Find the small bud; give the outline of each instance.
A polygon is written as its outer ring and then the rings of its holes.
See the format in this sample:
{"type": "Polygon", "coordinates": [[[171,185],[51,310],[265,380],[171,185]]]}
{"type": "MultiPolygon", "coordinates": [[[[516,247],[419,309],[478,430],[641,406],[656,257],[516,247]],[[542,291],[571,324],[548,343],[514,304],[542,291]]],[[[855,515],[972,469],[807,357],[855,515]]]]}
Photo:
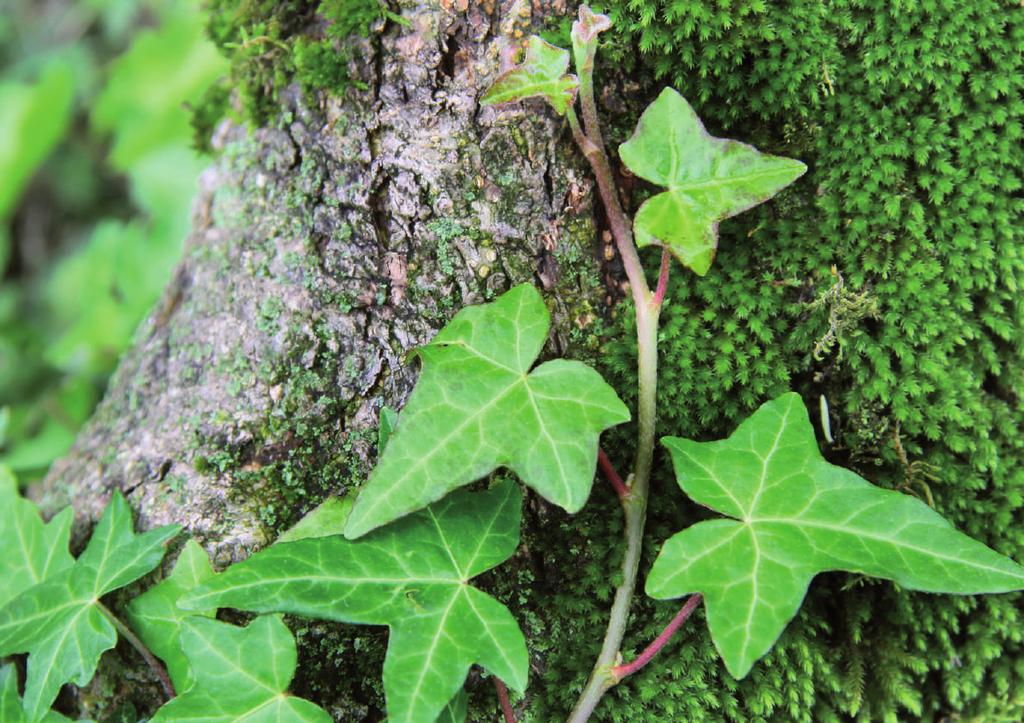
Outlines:
{"type": "Polygon", "coordinates": [[[586,5],[581,5],[578,12],[579,20],[575,21],[572,26],[573,40],[584,44],[588,44],[596,39],[597,35],[611,28],[611,22],[609,17],[603,14],[596,14],[586,5]]]}

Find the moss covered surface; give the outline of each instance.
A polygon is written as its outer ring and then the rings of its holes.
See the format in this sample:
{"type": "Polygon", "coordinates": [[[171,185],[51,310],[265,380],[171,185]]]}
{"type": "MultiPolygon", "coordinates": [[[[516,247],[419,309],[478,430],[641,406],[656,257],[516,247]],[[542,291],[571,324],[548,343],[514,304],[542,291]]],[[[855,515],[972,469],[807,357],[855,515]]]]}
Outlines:
{"type": "MultiPolygon", "coordinates": [[[[704,280],[676,271],[670,289],[671,307],[663,316],[661,433],[709,439],[725,435],[760,402],[790,388],[800,391],[817,419],[820,395],[825,395],[834,443],[821,442],[831,461],[852,467],[876,483],[927,498],[957,526],[1017,560],[1024,557],[1024,459],[1019,393],[1024,379],[1021,236],[1024,96],[1024,19],[1017,2],[706,2],[643,0],[611,5],[617,28],[609,56],[676,88],[692,101],[712,133],[749,140],[764,149],[808,161],[810,173],[770,205],[723,224],[720,258],[704,280]]],[[[697,624],[639,677],[613,692],[602,710],[608,720],[814,720],[979,717],[986,720],[1020,719],[1024,712],[1024,653],[1020,595],[965,598],[905,593],[888,584],[834,574],[816,579],[804,609],[771,655],[738,684],[715,661],[706,635],[697,624]]],[[[545,635],[547,671],[534,686],[540,720],[565,709],[597,646],[595,633],[607,604],[616,524],[608,500],[597,500],[552,549],[563,590],[547,609],[558,612],[559,629],[545,635]]],[[[683,502],[665,469],[656,483],[648,550],[701,513],[683,502]]],[[[620,389],[631,389],[633,351],[628,325],[609,346],[604,368],[620,389]]],[[[672,606],[644,604],[638,608],[628,641],[639,649],[671,615],[672,606]]]]}
{"type": "MultiPolygon", "coordinates": [[[[273,0],[208,0],[209,23],[208,31],[211,38],[230,61],[230,86],[235,89],[241,116],[257,125],[262,125],[277,116],[279,109],[279,91],[293,81],[298,81],[306,91],[341,91],[352,81],[348,66],[351,59],[351,51],[347,41],[354,36],[366,36],[374,23],[387,16],[386,6],[378,0],[292,0],[288,2],[273,0]]],[[[208,138],[213,125],[228,109],[228,98],[221,87],[210,91],[197,108],[194,117],[198,138],[208,138]]]]}
{"type": "MultiPolygon", "coordinates": [[[[723,436],[761,402],[792,387],[816,410],[823,395],[834,440],[823,452],[878,484],[931,499],[958,527],[1018,560],[1024,557],[1024,468],[1018,390],[1024,387],[1021,221],[1024,16],[1015,2],[894,2],[846,0],[831,3],[686,0],[623,0],[609,5],[617,26],[606,46],[604,74],[624,65],[639,82],[628,99],[609,95],[612,141],[623,141],[645,95],[669,82],[693,103],[713,134],[742,138],[767,151],[804,159],[812,169],[796,186],[765,207],[723,224],[719,259],[704,280],[674,270],[661,338],[661,433],[704,438],[723,436]]],[[[887,584],[834,573],[817,578],[803,609],[773,652],[742,682],[732,680],[717,659],[700,616],[642,674],[612,691],[599,708],[598,721],[930,719],[949,717],[1019,720],[1024,714],[1024,638],[1020,595],[969,598],[909,594],[887,584]]],[[[266,301],[257,308],[258,330],[283,353],[257,365],[221,354],[216,373],[246,389],[253,384],[270,389],[270,400],[239,437],[201,434],[194,443],[195,465],[232,478],[232,494],[253,502],[268,540],[326,492],[343,490],[362,477],[372,457],[372,432],[343,429],[333,422],[347,410],[332,391],[346,386],[346,364],[326,353],[345,340],[346,328],[303,325],[304,316],[266,301]]],[[[584,512],[572,518],[530,499],[522,546],[514,559],[486,577],[483,584],[512,608],[527,635],[533,659],[531,689],[520,707],[522,721],[553,721],[566,713],[595,658],[615,582],[622,520],[610,491],[599,485],[584,512]]],[[[373,22],[377,2],[293,3],[212,1],[211,33],[232,59],[232,80],[250,120],[276,116],[278,94],[291,81],[330,92],[346,81],[340,38],[373,22]],[[349,27],[329,11],[349,4],[368,13],[349,27]]],[[[301,647],[297,692],[325,704],[339,720],[380,720],[384,631],[292,619],[301,647]]],[[[565,347],[596,362],[626,397],[632,387],[633,333],[626,301],[604,320],[588,293],[600,283],[585,257],[595,225],[576,217],[552,255],[562,271],[554,285],[579,327],[565,347]]],[[[322,255],[367,230],[338,223],[318,242],[321,255],[225,251],[223,266],[256,259],[252,274],[288,281],[334,274],[336,283],[310,282],[309,297],[329,309],[374,305],[344,288],[344,263],[322,255]]],[[[426,197],[435,212],[415,231],[434,274],[449,275],[471,257],[480,299],[493,292],[489,233],[464,214],[437,213],[437,198],[426,197]]],[[[663,460],[656,475],[644,567],[649,567],[661,541],[702,514],[682,499],[663,460]]],[[[325,184],[341,183],[321,163],[299,164],[291,184],[294,231],[269,230],[262,237],[301,236],[319,221],[312,208],[326,204],[325,184]]],[[[675,612],[673,604],[637,603],[624,653],[631,658],[675,612]]],[[[504,223],[514,223],[517,174],[500,172],[501,146],[491,146],[485,174],[511,203],[489,209],[504,223]]],[[[491,684],[471,674],[473,720],[495,719],[491,684]]],[[[447,205],[470,206],[481,192],[470,173],[448,191],[447,205]]],[[[630,454],[629,430],[617,430],[605,445],[624,469],[630,454]]],[[[432,297],[411,266],[408,294],[432,297]]],[[[505,278],[530,277],[534,268],[503,268],[505,278]]],[[[435,304],[434,327],[455,310],[435,304]]],[[[514,132],[498,139],[521,157],[514,132]]],[[[196,344],[197,369],[211,353],[196,344]]],[[[199,428],[224,429],[214,419],[198,421],[199,428]]],[[[455,306],[460,292],[433,297],[455,306]]],[[[165,483],[176,495],[174,470],[165,483]]]]}

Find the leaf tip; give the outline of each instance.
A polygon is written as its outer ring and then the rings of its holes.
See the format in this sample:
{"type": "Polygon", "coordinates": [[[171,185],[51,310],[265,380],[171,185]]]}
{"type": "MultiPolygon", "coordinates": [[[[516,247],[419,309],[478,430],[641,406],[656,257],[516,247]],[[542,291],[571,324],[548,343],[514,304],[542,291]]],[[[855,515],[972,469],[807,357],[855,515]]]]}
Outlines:
{"type": "Polygon", "coordinates": [[[364,522],[361,515],[356,514],[359,509],[358,499],[346,522],[342,533],[345,539],[352,541],[357,539],[363,536],[372,530],[375,526],[364,522]]]}
{"type": "Polygon", "coordinates": [[[180,534],[183,528],[181,524],[177,523],[173,523],[157,528],[163,530],[165,534],[172,538],[180,534]]]}
{"type": "Polygon", "coordinates": [[[738,681],[744,679],[749,673],[753,666],[754,660],[749,660],[744,656],[738,660],[731,657],[722,656],[727,670],[731,677],[738,681]]]}

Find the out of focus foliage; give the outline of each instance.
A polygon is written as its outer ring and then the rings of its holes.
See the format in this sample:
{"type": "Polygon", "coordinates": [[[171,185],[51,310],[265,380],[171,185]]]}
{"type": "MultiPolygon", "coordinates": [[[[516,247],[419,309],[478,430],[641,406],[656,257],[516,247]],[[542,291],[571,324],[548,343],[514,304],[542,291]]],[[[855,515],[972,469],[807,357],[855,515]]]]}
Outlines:
{"type": "Polygon", "coordinates": [[[189,208],[204,161],[194,149],[188,101],[195,101],[227,68],[206,36],[198,0],[91,0],[67,1],[7,0],[0,25],[0,135],[3,139],[0,161],[0,265],[0,458],[27,479],[40,475],[68,446],[96,403],[114,363],[167,280],[189,226],[189,208]]]}

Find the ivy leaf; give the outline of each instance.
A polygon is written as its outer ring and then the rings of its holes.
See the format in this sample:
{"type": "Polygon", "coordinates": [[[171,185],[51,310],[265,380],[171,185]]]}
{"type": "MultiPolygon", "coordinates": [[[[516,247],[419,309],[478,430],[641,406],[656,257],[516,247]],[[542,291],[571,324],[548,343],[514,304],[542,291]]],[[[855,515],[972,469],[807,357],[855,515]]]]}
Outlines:
{"type": "Polygon", "coordinates": [[[331,496],[307,514],[292,527],[279,536],[275,543],[280,543],[315,537],[321,537],[342,534],[349,514],[352,507],[352,497],[341,497],[331,496]]]}
{"type": "Polygon", "coordinates": [[[506,482],[482,493],[460,492],[355,542],[336,535],[276,544],[231,568],[185,597],[180,604],[191,610],[223,605],[259,612],[282,612],[343,622],[388,625],[391,629],[383,676],[390,723],[433,722],[459,690],[472,663],[478,663],[520,692],[526,688],[528,659],[524,638],[510,612],[500,602],[469,585],[467,581],[506,560],[518,546],[521,499],[517,486],[506,482]]]}
{"type": "Polygon", "coordinates": [[[332,720],[323,709],[308,701],[285,693],[296,669],[297,655],[294,638],[279,615],[259,617],[244,628],[202,617],[189,617],[182,622],[181,642],[197,681],[193,686],[161,707],[151,719],[152,723],[171,723],[177,721],[272,723],[283,720],[328,723],[332,720]]]}
{"type": "Polygon", "coordinates": [[[762,406],[726,440],[702,443],[668,436],[662,441],[671,453],[679,486],[695,501],[733,518],[700,522],[667,540],[646,582],[647,594],[660,600],[698,592],[704,596],[709,629],[731,675],[744,677],[757,659],[767,653],[800,606],[812,578],[820,572],[842,570],[893,580],[904,588],[933,592],[965,594],[1005,592],[1024,588],[1024,568],[960,532],[919,499],[876,487],[851,471],[829,464],[820,454],[805,407],[797,393],[788,393],[762,406]]]}
{"type": "Polygon", "coordinates": [[[0,589],[0,607],[21,593],[51,576],[72,565],[74,561],[68,550],[71,524],[73,520],[73,512],[69,507],[57,515],[48,524],[43,524],[35,505],[20,496],[14,475],[5,467],[0,464],[0,549],[3,553],[0,557],[0,580],[4,581],[0,589]]]}
{"type": "Polygon", "coordinates": [[[187,690],[193,681],[191,670],[181,645],[181,633],[183,620],[190,615],[214,616],[216,609],[210,609],[186,613],[177,606],[177,600],[189,591],[212,578],[214,573],[207,554],[197,542],[189,540],[180,553],[173,570],[168,577],[133,600],[127,607],[126,618],[146,646],[166,664],[168,673],[177,692],[187,690]]]}
{"type": "Polygon", "coordinates": [[[463,688],[451,699],[441,712],[434,723],[464,723],[468,714],[468,695],[464,688],[463,688]]]}
{"type": "Polygon", "coordinates": [[[378,456],[383,453],[398,422],[398,415],[396,411],[386,406],[382,406],[379,417],[378,440],[378,456]]]}
{"type": "Polygon", "coordinates": [[[525,283],[500,296],[495,302],[463,309],[430,343],[418,351],[423,361],[423,371],[381,459],[358,496],[344,533],[352,539],[437,500],[455,488],[485,476],[501,465],[509,468],[546,499],[573,513],[584,505],[592,487],[600,431],[630,419],[628,410],[596,371],[577,361],[553,360],[529,371],[546,340],[551,319],[537,289],[525,283]]]}
{"type": "Polygon", "coordinates": [[[569,52],[553,45],[536,36],[531,36],[527,42],[524,62],[499,75],[480,100],[482,106],[517,101],[533,97],[543,97],[561,116],[565,114],[575,101],[578,85],[577,76],[566,73],[569,63],[569,52]]]}
{"type": "Polygon", "coordinates": [[[179,525],[166,526],[138,535],[134,534],[130,509],[120,492],[115,492],[86,549],[73,565],[15,597],[0,610],[0,656],[29,653],[24,706],[31,719],[43,717],[63,683],[72,682],[84,687],[92,677],[101,654],[116,645],[116,631],[99,599],[104,595],[136,580],[157,566],[164,555],[164,544],[178,532],[179,525]]]}
{"type": "MultiPolygon", "coordinates": [[[[26,716],[17,688],[17,673],[14,664],[9,664],[0,668],[0,721],[7,723],[31,723],[31,719],[26,716]]],[[[40,723],[61,723],[69,720],[63,716],[53,711],[46,711],[40,723]]]]}
{"type": "Polygon", "coordinates": [[[799,161],[762,154],[750,145],[709,135],[695,112],[681,95],[667,87],[644,112],[632,137],[618,148],[622,161],[636,175],[658,185],[667,186],[668,190],[649,199],[640,208],[633,223],[638,246],[662,245],[672,252],[680,262],[702,276],[709,270],[717,248],[719,221],[741,213],[769,199],[804,173],[807,167],[799,161]]]}

